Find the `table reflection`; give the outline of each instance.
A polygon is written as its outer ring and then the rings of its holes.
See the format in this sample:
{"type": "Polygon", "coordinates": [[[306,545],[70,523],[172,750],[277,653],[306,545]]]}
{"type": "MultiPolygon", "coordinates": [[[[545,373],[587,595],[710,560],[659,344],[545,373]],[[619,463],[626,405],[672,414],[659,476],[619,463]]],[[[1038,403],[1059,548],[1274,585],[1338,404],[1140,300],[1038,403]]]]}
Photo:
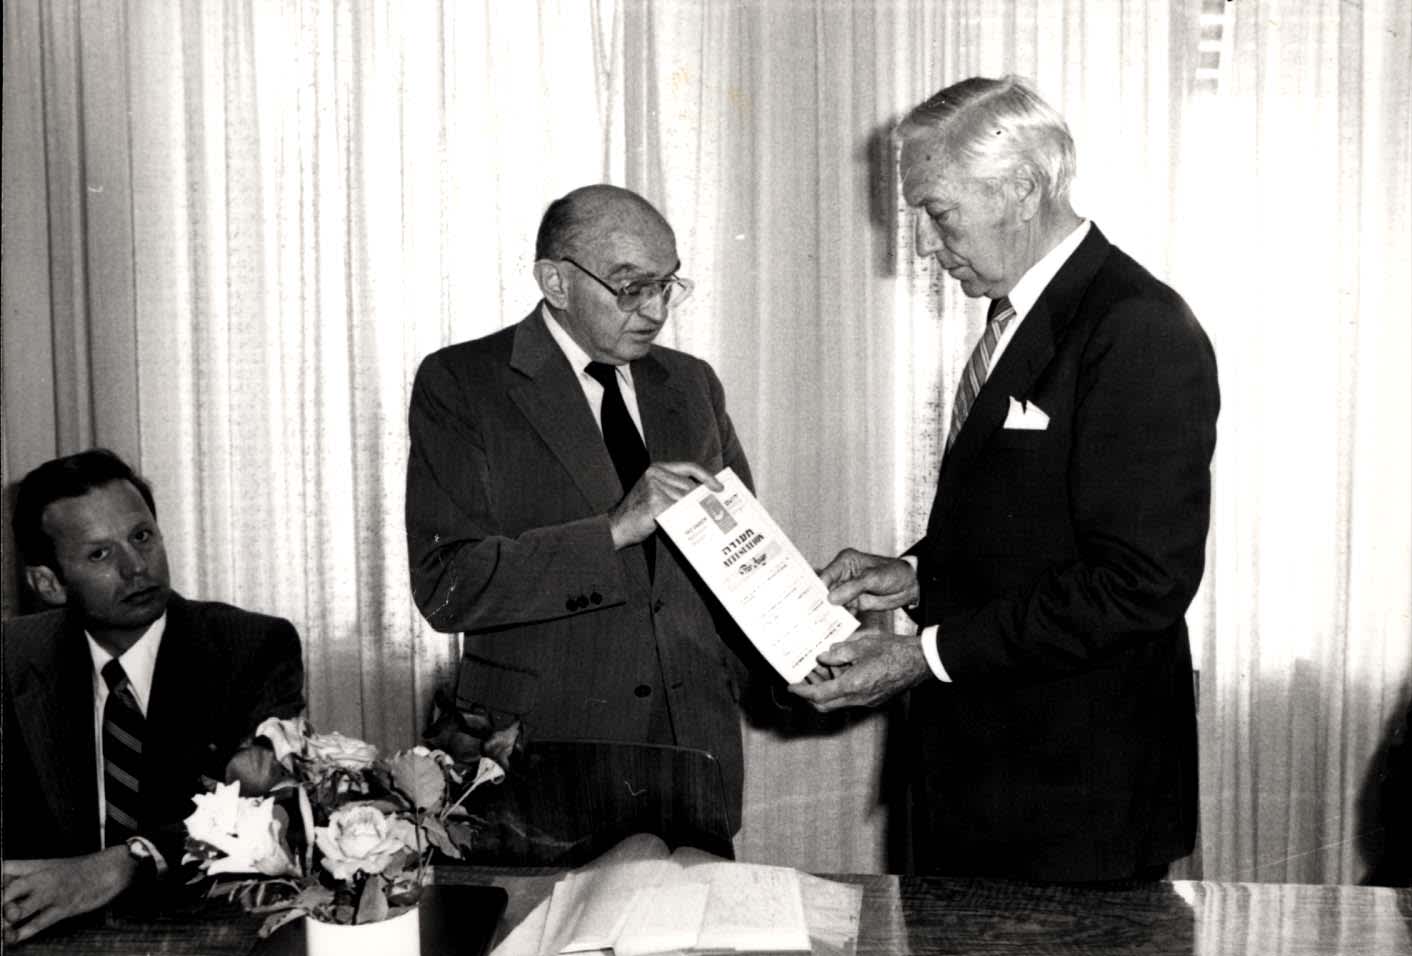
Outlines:
{"type": "MultiPolygon", "coordinates": [[[[864,892],[855,956],[957,954],[988,956],[995,954],[1087,954],[1091,956],[1412,956],[1412,889],[1276,884],[1246,884],[1182,881],[1103,890],[1001,881],[871,875],[834,875],[831,879],[862,885],[864,892]]],[[[141,916],[110,914],[57,929],[14,951],[70,956],[139,953],[247,955],[252,950],[257,919],[226,907],[202,907],[141,916]]],[[[433,874],[438,885],[491,884],[505,886],[511,899],[498,933],[501,939],[548,896],[559,871],[438,865],[433,874]]],[[[825,949],[822,956],[847,956],[847,946],[825,949]]]]}

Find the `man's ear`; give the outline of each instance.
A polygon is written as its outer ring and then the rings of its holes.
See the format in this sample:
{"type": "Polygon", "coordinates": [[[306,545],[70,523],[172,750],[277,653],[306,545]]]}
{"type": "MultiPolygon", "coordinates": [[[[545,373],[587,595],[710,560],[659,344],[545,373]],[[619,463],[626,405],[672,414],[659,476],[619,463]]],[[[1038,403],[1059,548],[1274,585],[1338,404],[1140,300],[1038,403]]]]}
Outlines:
{"type": "Polygon", "coordinates": [[[25,578],[30,587],[45,604],[56,607],[65,605],[67,601],[67,590],[62,580],[54,570],[45,565],[27,566],[25,568],[25,578]]]}
{"type": "Polygon", "coordinates": [[[552,307],[562,310],[568,307],[568,288],[562,264],[554,260],[542,259],[534,262],[533,273],[545,299],[552,307]]]}
{"type": "Polygon", "coordinates": [[[1027,222],[1035,218],[1041,205],[1042,191],[1033,168],[1026,164],[1021,164],[1010,177],[1008,184],[1012,206],[1021,221],[1027,222]]]}

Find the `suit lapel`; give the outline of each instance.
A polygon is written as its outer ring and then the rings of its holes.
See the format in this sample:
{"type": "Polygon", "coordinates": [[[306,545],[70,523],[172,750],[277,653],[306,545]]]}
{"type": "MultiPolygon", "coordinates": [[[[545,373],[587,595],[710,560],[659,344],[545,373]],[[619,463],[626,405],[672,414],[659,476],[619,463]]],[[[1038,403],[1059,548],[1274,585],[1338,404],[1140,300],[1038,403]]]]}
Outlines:
{"type": "Polygon", "coordinates": [[[72,614],[64,614],[62,628],[42,658],[28,661],[28,679],[15,689],[14,710],[31,753],[45,756],[35,761],[36,783],[53,809],[62,830],[86,835],[97,847],[98,819],[94,726],[92,660],[80,621],[72,614]]]}
{"type": "Polygon", "coordinates": [[[632,364],[632,376],[644,432],[644,438],[650,461],[677,461],[692,458],[692,450],[685,421],[686,413],[686,396],[671,382],[668,370],[650,353],[632,364]]]}
{"type": "Polygon", "coordinates": [[[1096,225],[1092,225],[1088,234],[1046,287],[1009,344],[984,384],[951,451],[943,460],[932,518],[934,522],[950,510],[961,482],[979,454],[1002,427],[1009,410],[1009,399],[1026,400],[1036,381],[1054,357],[1056,346],[1065,333],[1080,299],[1111,247],[1096,225]]]}
{"type": "Polygon", "coordinates": [[[201,707],[201,700],[212,690],[202,684],[196,660],[199,654],[198,636],[193,633],[190,605],[173,592],[167,607],[167,623],[158,652],[148,704],[143,754],[143,781],[155,781],[190,762],[190,757],[181,745],[182,735],[190,730],[189,725],[193,715],[208,711],[210,707],[201,707]]]}
{"type": "Polygon", "coordinates": [[[538,308],[517,327],[510,365],[523,379],[509,389],[510,397],[555,456],[595,513],[603,513],[615,506],[622,496],[615,470],[575,373],[550,335],[538,308]]]}

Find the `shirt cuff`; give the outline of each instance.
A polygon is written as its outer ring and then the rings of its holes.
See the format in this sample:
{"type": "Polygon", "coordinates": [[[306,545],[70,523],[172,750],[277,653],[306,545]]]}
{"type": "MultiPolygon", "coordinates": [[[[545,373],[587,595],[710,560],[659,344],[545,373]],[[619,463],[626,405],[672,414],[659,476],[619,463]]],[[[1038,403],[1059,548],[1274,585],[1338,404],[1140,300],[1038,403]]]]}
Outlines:
{"type": "Polygon", "coordinates": [[[951,679],[940,659],[937,647],[937,640],[939,629],[939,625],[932,625],[923,629],[919,636],[923,654],[932,673],[942,682],[950,683],[951,679]]]}

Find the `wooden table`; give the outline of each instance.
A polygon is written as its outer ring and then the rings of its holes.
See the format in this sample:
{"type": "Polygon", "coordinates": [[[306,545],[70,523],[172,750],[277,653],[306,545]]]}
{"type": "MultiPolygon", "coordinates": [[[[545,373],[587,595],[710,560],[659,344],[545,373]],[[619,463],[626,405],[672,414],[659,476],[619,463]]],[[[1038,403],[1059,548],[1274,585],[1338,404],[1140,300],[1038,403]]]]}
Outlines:
{"type": "MultiPolygon", "coordinates": [[[[889,954],[993,956],[997,954],[1085,954],[1113,956],[1412,956],[1412,889],[1177,881],[1128,890],[1091,890],[995,881],[865,875],[831,877],[863,885],[865,894],[857,951],[859,955],[889,954]]],[[[257,920],[226,910],[215,912],[190,911],[159,918],[106,918],[14,948],[17,954],[189,954],[247,956],[253,944],[257,920]]],[[[506,887],[511,898],[500,931],[502,936],[550,892],[555,872],[439,866],[434,879],[441,884],[490,883],[506,887]]]]}

